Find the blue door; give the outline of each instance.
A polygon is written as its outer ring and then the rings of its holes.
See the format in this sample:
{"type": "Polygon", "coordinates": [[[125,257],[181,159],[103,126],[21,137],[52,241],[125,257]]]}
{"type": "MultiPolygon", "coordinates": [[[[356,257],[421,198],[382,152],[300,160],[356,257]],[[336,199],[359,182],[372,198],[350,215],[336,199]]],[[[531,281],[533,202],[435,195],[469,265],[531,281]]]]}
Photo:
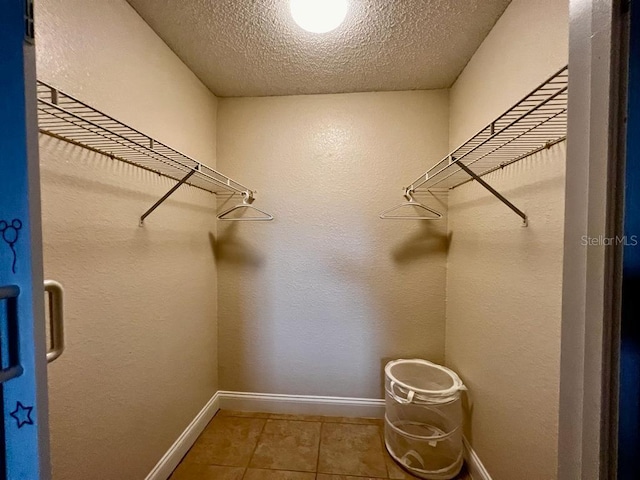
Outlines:
{"type": "Polygon", "coordinates": [[[623,275],[622,312],[620,366],[618,480],[635,480],[640,478],[640,278],[640,4],[631,2],[627,126],[627,146],[625,182],[625,211],[624,231],[625,237],[623,275]]]}
{"type": "Polygon", "coordinates": [[[32,6],[30,0],[0,0],[0,363],[0,401],[3,411],[0,433],[3,440],[0,450],[0,479],[21,480],[50,479],[47,405],[46,352],[40,211],[37,123],[35,97],[35,54],[33,42],[32,6]]]}

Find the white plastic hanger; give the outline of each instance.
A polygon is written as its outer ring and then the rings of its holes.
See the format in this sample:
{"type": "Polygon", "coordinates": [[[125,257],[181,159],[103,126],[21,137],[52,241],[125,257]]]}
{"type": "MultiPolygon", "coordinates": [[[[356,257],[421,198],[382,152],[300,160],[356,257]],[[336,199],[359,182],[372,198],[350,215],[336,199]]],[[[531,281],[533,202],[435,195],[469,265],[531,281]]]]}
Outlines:
{"type": "Polygon", "coordinates": [[[254,200],[253,192],[247,191],[242,193],[242,203],[234,206],[224,211],[217,216],[218,220],[231,221],[270,221],[275,218],[271,215],[251,205],[254,200]],[[228,217],[229,214],[240,209],[258,211],[263,216],[250,216],[228,217]]]}
{"type": "Polygon", "coordinates": [[[402,203],[387,210],[386,210],[379,215],[381,219],[392,219],[415,220],[437,220],[442,218],[442,215],[438,212],[416,201],[413,196],[414,190],[406,187],[404,196],[406,197],[408,201],[402,203]],[[411,215],[391,214],[394,212],[401,210],[407,210],[407,207],[411,207],[411,211],[415,212],[415,208],[429,212],[429,215],[425,214],[421,215],[411,215]]]}

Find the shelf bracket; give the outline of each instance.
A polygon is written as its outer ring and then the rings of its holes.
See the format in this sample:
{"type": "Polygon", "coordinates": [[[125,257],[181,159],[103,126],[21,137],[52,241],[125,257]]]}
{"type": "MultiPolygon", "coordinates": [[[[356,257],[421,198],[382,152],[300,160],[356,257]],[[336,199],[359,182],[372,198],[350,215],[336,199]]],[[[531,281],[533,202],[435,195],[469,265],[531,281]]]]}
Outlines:
{"type": "Polygon", "coordinates": [[[192,170],[185,176],[175,185],[159,200],[142,215],[140,219],[140,226],[143,226],[144,220],[159,206],[166,200],[196,172],[196,170],[192,170]]]}
{"type": "Polygon", "coordinates": [[[453,159],[457,165],[481,185],[512,210],[523,219],[523,226],[527,227],[528,223],[528,219],[526,214],[519,209],[503,196],[492,187],[480,177],[474,173],[471,169],[462,162],[458,162],[453,159]]]}

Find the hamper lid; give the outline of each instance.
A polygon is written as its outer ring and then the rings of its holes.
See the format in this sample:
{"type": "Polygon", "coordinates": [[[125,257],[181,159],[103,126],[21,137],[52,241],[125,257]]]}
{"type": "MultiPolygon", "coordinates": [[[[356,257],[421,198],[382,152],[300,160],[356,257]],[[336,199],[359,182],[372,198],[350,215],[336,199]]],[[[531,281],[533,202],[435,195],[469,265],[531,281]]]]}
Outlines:
{"type": "Polygon", "coordinates": [[[456,394],[461,390],[466,390],[466,388],[457,374],[452,370],[440,365],[421,359],[398,359],[387,363],[385,367],[385,373],[390,380],[399,386],[411,391],[429,396],[440,397],[448,397],[456,394]]]}

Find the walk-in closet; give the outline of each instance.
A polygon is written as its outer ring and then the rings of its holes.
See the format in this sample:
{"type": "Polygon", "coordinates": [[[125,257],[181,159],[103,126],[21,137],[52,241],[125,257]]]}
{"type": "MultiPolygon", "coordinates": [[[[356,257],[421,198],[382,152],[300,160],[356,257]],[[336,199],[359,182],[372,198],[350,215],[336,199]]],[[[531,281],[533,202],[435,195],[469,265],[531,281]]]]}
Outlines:
{"type": "MultiPolygon", "coordinates": [[[[558,478],[568,99],[570,90],[568,0],[331,0],[347,6],[338,25],[325,32],[309,31],[295,23],[295,0],[36,0],[34,4],[37,108],[44,279],[55,281],[46,301],[51,362],[46,366],[52,476],[54,480],[274,479],[303,480],[417,479],[390,458],[384,445],[385,365],[395,359],[424,359],[454,370],[462,381],[464,467],[457,479],[546,480],[558,478]],[[64,325],[55,324],[56,291],[56,284],[64,290],[64,325]]],[[[0,266],[11,265],[18,243],[0,242],[0,266]]]]}

